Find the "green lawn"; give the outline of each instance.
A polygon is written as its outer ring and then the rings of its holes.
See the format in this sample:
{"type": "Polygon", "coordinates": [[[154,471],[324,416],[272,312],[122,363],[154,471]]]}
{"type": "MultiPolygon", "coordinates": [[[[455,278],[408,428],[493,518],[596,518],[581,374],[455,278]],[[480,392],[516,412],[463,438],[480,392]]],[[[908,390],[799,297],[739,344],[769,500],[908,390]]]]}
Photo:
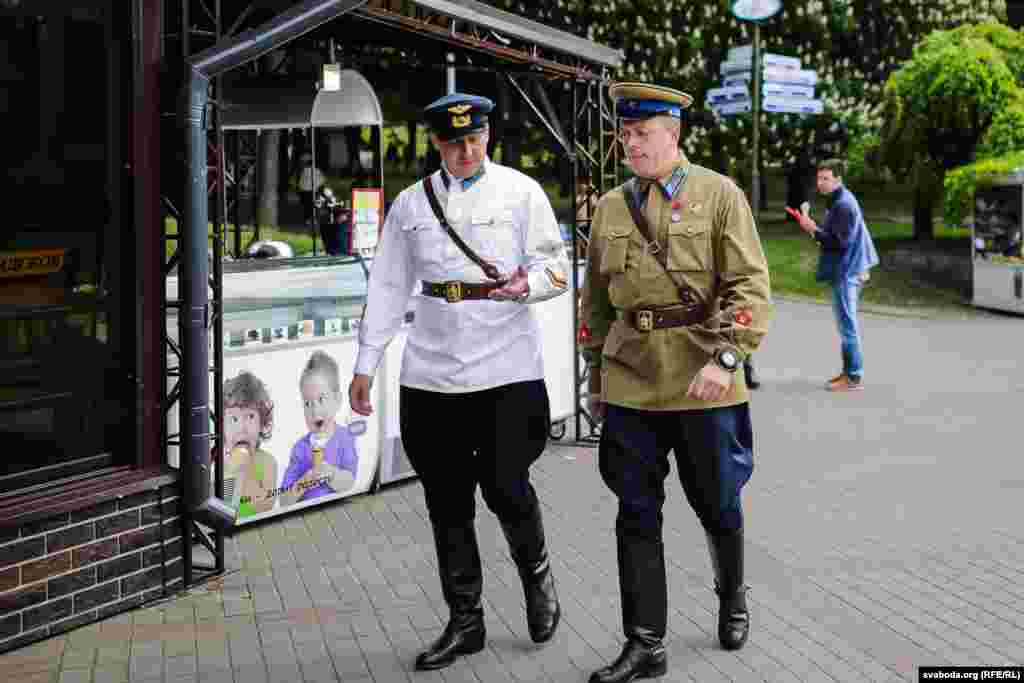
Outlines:
{"type": "MultiPolygon", "coordinates": [[[[814,282],[819,250],[818,245],[794,224],[780,221],[762,221],[762,240],[771,273],[773,291],[778,295],[804,297],[827,301],[831,294],[827,284],[814,282]]],[[[968,303],[962,294],[954,289],[940,287],[903,272],[875,268],[863,292],[864,303],[890,307],[933,309],[963,309],[968,303]]],[[[882,256],[890,249],[913,247],[911,224],[878,221],[868,223],[877,248],[882,256]]],[[[968,236],[967,230],[942,229],[938,231],[934,248],[963,248],[968,236]]]]}

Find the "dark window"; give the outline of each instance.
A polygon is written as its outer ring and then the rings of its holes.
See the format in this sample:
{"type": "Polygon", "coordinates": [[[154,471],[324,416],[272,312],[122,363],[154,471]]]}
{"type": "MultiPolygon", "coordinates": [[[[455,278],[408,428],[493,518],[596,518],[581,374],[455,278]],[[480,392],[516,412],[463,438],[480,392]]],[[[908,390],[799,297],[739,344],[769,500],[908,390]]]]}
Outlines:
{"type": "Polygon", "coordinates": [[[126,61],[127,39],[112,32],[127,32],[129,23],[124,16],[111,17],[99,2],[96,10],[74,9],[68,16],[0,12],[0,153],[4,158],[3,227],[0,231],[0,450],[0,494],[58,478],[84,473],[124,458],[133,439],[131,407],[132,346],[126,339],[125,307],[121,253],[127,255],[123,185],[131,72],[126,61]]]}

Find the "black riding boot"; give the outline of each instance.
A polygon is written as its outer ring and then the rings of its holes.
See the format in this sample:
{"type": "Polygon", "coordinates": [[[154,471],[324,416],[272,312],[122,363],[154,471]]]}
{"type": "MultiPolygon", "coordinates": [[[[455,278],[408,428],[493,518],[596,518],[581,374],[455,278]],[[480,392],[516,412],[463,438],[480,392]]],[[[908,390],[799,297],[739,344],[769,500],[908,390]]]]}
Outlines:
{"type": "Polygon", "coordinates": [[[632,538],[618,537],[618,561],[624,630],[627,640],[619,657],[611,664],[593,673],[588,683],[628,683],[638,679],[664,676],[667,670],[667,658],[663,643],[667,618],[667,592],[663,545],[660,541],[632,538]]]}
{"type": "Polygon", "coordinates": [[[528,629],[532,640],[537,643],[545,643],[552,638],[560,619],[560,607],[556,592],[546,546],[540,508],[537,504],[534,514],[527,520],[511,523],[502,523],[502,528],[509,545],[512,557],[521,579],[525,597],[528,629]]]}
{"type": "Polygon", "coordinates": [[[746,586],[743,581],[743,531],[741,529],[731,534],[717,536],[707,535],[710,553],[715,575],[715,590],[720,602],[718,625],[718,637],[723,648],[727,650],[736,650],[742,648],[748,638],[750,618],[745,599],[746,586]]]}
{"type": "Polygon", "coordinates": [[[434,532],[443,596],[450,610],[450,620],[439,639],[417,657],[415,665],[417,670],[430,670],[444,668],[453,663],[458,656],[478,652],[484,648],[486,634],[481,603],[482,581],[482,569],[473,523],[464,526],[445,529],[434,528],[434,532]]]}

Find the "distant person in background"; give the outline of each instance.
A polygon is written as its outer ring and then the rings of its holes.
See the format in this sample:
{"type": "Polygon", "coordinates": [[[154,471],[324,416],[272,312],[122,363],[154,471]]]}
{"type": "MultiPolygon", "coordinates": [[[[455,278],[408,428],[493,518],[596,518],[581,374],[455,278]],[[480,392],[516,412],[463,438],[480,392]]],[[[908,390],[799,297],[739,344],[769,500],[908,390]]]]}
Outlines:
{"type": "Polygon", "coordinates": [[[818,282],[831,282],[833,293],[833,308],[841,341],[842,373],[825,383],[828,391],[854,391],[862,389],[863,359],[857,311],[860,294],[869,277],[869,270],[879,263],[878,255],[867,227],[858,200],[842,183],[844,164],[841,160],[831,159],[818,164],[816,180],[818,192],[829,199],[830,205],[820,226],[810,218],[804,206],[800,211],[787,207],[802,229],[820,244],[821,250],[816,278],[818,282]]]}
{"type": "Polygon", "coordinates": [[[749,389],[756,389],[760,387],[761,383],[754,367],[751,354],[746,357],[743,364],[746,383],[749,389]]]}

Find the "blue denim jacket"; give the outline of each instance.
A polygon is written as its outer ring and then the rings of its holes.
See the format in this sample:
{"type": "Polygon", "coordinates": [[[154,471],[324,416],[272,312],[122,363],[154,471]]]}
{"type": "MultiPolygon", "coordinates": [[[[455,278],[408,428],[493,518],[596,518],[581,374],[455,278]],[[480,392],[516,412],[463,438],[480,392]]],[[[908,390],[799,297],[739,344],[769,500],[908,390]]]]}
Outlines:
{"type": "Polygon", "coordinates": [[[815,236],[822,247],[815,279],[820,282],[833,282],[845,280],[865,272],[879,263],[878,255],[864,220],[862,210],[855,196],[844,186],[840,186],[832,195],[833,202],[815,236]]]}

